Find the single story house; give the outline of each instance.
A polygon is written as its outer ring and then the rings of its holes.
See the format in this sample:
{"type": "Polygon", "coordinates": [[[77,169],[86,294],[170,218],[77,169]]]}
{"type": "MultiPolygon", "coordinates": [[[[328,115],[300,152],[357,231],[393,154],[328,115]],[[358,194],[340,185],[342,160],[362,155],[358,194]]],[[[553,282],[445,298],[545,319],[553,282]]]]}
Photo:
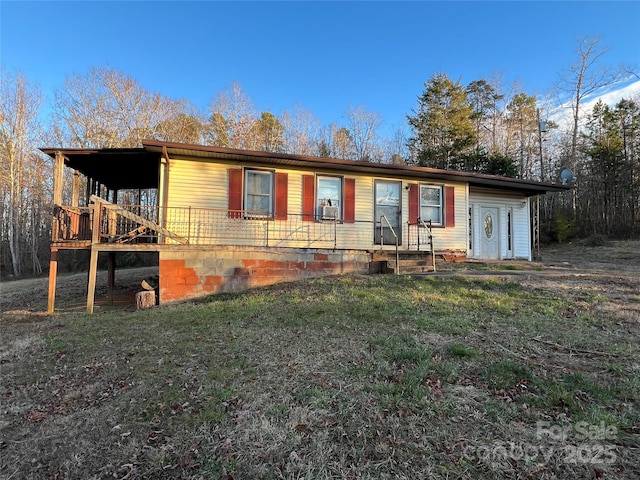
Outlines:
{"type": "Polygon", "coordinates": [[[147,140],[138,148],[94,149],[45,148],[41,150],[55,159],[54,192],[49,297],[49,312],[54,310],[57,252],[66,249],[83,249],[91,251],[86,309],[92,312],[98,254],[109,254],[109,287],[113,287],[112,259],[118,251],[152,251],[158,253],[160,304],[218,292],[234,291],[312,276],[378,270],[386,265],[397,272],[401,267],[401,256],[411,255],[434,267],[436,259],[533,259],[537,240],[538,195],[570,188],[564,185],[464,172],[405,165],[383,164],[147,140]]]}

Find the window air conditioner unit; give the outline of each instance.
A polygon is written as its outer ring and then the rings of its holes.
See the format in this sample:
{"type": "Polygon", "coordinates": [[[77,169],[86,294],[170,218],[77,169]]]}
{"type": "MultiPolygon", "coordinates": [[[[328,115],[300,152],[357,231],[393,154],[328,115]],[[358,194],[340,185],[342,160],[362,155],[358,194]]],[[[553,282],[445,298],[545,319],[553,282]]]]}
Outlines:
{"type": "Polygon", "coordinates": [[[323,206],[322,209],[322,219],[325,220],[335,220],[339,219],[339,207],[335,206],[323,206]]]}

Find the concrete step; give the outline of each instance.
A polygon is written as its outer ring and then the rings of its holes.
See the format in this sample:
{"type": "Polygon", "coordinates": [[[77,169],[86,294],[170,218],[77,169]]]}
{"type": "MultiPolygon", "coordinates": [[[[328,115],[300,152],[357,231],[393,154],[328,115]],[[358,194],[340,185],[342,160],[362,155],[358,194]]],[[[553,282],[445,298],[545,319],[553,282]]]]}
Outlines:
{"type": "MultiPolygon", "coordinates": [[[[408,274],[422,273],[427,272],[434,271],[432,264],[426,265],[405,265],[401,263],[400,266],[399,274],[403,275],[408,274]]],[[[396,269],[395,265],[387,265],[388,273],[396,274],[396,269]]]]}
{"type": "MultiPolygon", "coordinates": [[[[399,274],[420,273],[434,270],[431,259],[412,259],[414,260],[401,259],[399,263],[399,274]]],[[[398,269],[395,260],[388,260],[386,263],[385,270],[389,273],[395,273],[398,269]]]]}
{"type": "MultiPolygon", "coordinates": [[[[430,252],[426,251],[405,250],[405,251],[398,251],[398,257],[402,260],[425,259],[429,259],[431,256],[430,252]]],[[[378,251],[373,253],[373,261],[382,261],[384,260],[395,261],[396,257],[395,251],[387,250],[382,251],[378,251]]]]}
{"type": "MultiPolygon", "coordinates": [[[[399,263],[402,266],[423,266],[432,265],[431,258],[427,259],[400,259],[399,263]]],[[[388,265],[392,266],[396,264],[395,259],[388,259],[387,261],[388,265]]]]}

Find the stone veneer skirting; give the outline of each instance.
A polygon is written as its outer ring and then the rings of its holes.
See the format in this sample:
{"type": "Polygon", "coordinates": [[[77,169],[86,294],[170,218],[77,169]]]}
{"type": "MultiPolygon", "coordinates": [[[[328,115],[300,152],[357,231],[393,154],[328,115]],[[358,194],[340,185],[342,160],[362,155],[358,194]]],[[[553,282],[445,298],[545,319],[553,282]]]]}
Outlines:
{"type": "Polygon", "coordinates": [[[348,273],[368,273],[372,255],[367,251],[283,248],[245,247],[228,246],[230,247],[187,247],[180,250],[164,251],[159,253],[159,299],[161,304],[223,292],[235,292],[252,288],[308,278],[348,273]]]}

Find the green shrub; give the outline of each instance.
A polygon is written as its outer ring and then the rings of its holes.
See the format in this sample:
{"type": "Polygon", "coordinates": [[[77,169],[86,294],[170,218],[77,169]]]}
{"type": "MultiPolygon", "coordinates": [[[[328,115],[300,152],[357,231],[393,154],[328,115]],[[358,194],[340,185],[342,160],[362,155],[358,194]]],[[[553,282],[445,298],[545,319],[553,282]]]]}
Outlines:
{"type": "Polygon", "coordinates": [[[556,234],[557,240],[560,244],[565,241],[574,237],[575,233],[575,221],[567,219],[564,215],[560,214],[556,219],[556,234]]]}
{"type": "Polygon", "coordinates": [[[605,246],[606,244],[606,238],[604,235],[598,234],[593,234],[584,240],[584,245],[588,247],[596,247],[605,246]]]}

